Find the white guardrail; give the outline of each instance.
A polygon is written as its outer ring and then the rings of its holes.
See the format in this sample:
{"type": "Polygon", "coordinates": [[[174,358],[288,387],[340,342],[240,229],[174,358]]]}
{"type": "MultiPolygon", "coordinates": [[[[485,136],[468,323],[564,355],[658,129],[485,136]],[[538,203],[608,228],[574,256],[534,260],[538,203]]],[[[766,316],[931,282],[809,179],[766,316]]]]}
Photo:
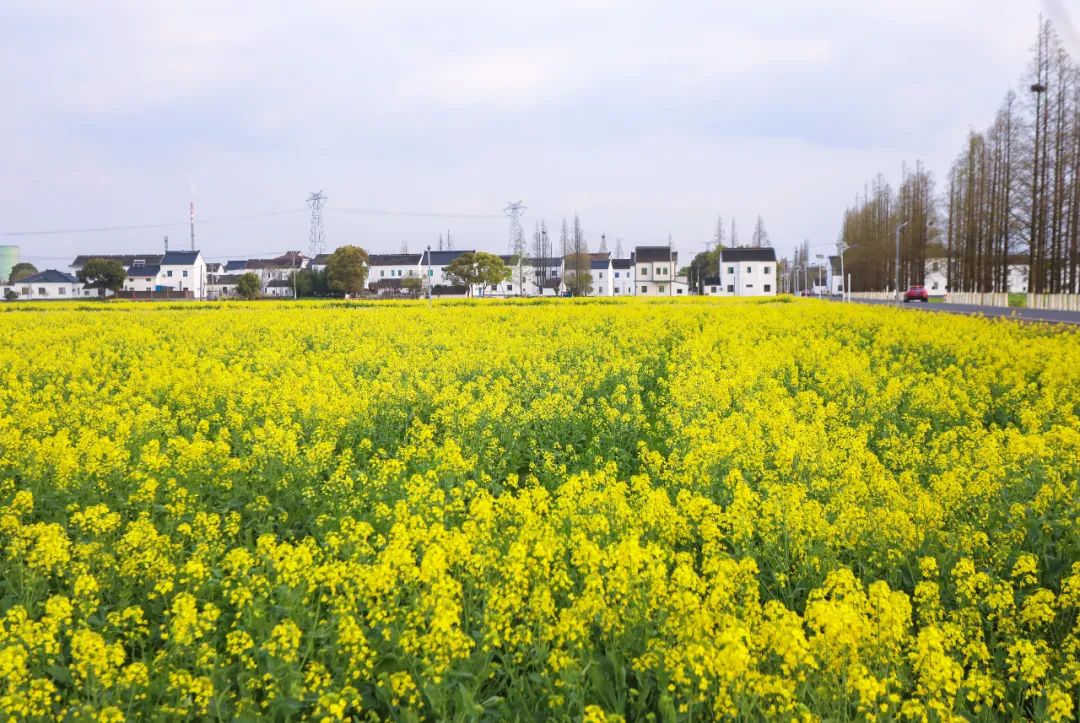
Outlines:
{"type": "Polygon", "coordinates": [[[945,299],[945,303],[1000,307],[1007,307],[1009,304],[1008,294],[1004,292],[951,292],[946,294],[945,299]]]}
{"type": "MultiPolygon", "coordinates": [[[[1025,297],[1025,306],[1030,309],[1045,310],[1080,311],[1080,294],[1041,294],[1027,293],[1025,297]]],[[[1009,294],[1002,292],[949,292],[944,299],[944,303],[998,307],[1009,307],[1009,294]]],[[[868,292],[851,292],[849,297],[854,300],[879,301],[892,301],[897,297],[893,291],[870,291],[868,292]]]]}
{"type": "Polygon", "coordinates": [[[1026,304],[1027,308],[1043,310],[1080,311],[1080,294],[1042,294],[1028,293],[1026,296],[1026,304]]]}

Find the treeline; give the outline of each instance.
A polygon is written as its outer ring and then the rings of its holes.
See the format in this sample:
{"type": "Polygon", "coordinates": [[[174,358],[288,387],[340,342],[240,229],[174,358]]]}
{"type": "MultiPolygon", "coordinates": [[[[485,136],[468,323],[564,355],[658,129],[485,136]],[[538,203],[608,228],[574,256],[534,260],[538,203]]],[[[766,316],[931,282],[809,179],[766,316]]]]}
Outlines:
{"type": "Polygon", "coordinates": [[[1050,21],[1041,22],[1032,62],[1023,79],[1024,93],[1008,92],[992,124],[985,130],[971,132],[963,149],[949,171],[940,196],[936,191],[933,177],[920,164],[904,173],[900,189],[893,189],[880,174],[845,213],[840,240],[852,246],[845,257],[855,291],[890,288],[895,281],[895,230],[907,221],[900,233],[900,285],[922,283],[926,257],[945,258],[950,288],[956,291],[1007,291],[1010,265],[1027,265],[1029,290],[1039,294],[1080,290],[1080,65],[1067,53],[1050,21]]]}

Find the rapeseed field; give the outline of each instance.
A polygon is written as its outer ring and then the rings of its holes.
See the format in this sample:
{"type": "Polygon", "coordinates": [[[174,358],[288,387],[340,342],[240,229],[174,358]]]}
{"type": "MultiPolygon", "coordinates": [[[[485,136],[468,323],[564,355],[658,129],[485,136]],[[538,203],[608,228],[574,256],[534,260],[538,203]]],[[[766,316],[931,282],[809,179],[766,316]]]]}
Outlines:
{"type": "Polygon", "coordinates": [[[1074,719],[1080,681],[1080,334],[1047,327],[809,301],[698,300],[411,304],[11,305],[0,317],[0,712],[6,720],[289,719],[830,720],[1074,719]]]}

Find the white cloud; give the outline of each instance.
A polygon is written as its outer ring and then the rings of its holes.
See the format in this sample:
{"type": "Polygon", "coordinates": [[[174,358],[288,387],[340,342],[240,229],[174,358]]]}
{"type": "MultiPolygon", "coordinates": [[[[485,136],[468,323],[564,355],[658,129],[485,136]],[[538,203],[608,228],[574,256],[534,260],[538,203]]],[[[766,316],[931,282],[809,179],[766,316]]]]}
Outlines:
{"type": "MultiPolygon", "coordinates": [[[[1039,8],[1033,0],[917,0],[900,4],[840,0],[719,3],[708,0],[561,0],[523,5],[474,0],[421,6],[339,0],[302,6],[281,2],[116,2],[101,4],[7,0],[0,14],[7,35],[0,47],[0,84],[6,92],[0,135],[0,229],[95,226],[183,218],[191,180],[198,185],[201,218],[294,207],[313,189],[324,188],[331,199],[327,217],[332,238],[395,249],[403,235],[420,245],[451,223],[476,244],[503,244],[503,223],[332,215],[333,204],[401,209],[497,212],[512,196],[551,221],[579,210],[588,229],[637,240],[664,239],[669,228],[688,251],[710,235],[717,213],[736,214],[746,233],[759,211],[782,248],[804,238],[834,240],[843,208],[875,172],[897,176],[901,161],[922,158],[941,175],[969,128],[988,124],[1000,99],[1024,70],[1039,8]]],[[[305,244],[303,216],[206,228],[203,236],[219,255],[305,244]]],[[[65,254],[86,242],[128,249],[159,242],[157,232],[96,237],[34,237],[23,253],[65,254]]]]}

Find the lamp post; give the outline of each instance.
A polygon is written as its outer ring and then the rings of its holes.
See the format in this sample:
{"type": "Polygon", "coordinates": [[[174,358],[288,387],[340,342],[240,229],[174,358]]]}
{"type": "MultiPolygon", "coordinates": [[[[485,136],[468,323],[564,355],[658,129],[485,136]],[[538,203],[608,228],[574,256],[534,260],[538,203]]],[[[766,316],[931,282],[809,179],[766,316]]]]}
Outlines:
{"type": "Polygon", "coordinates": [[[429,303],[429,308],[432,304],[432,287],[431,264],[431,247],[429,243],[426,248],[427,268],[427,277],[426,281],[427,291],[427,295],[429,303]]]}
{"type": "Polygon", "coordinates": [[[849,285],[847,282],[844,267],[844,252],[852,246],[843,241],[837,241],[838,254],[840,258],[841,271],[842,298],[845,302],[850,300],[849,292],[850,293],[849,285]]]}
{"type": "Polygon", "coordinates": [[[900,281],[900,231],[911,223],[909,220],[897,226],[895,234],[895,300],[898,305],[900,302],[900,293],[899,289],[900,281]]]}

